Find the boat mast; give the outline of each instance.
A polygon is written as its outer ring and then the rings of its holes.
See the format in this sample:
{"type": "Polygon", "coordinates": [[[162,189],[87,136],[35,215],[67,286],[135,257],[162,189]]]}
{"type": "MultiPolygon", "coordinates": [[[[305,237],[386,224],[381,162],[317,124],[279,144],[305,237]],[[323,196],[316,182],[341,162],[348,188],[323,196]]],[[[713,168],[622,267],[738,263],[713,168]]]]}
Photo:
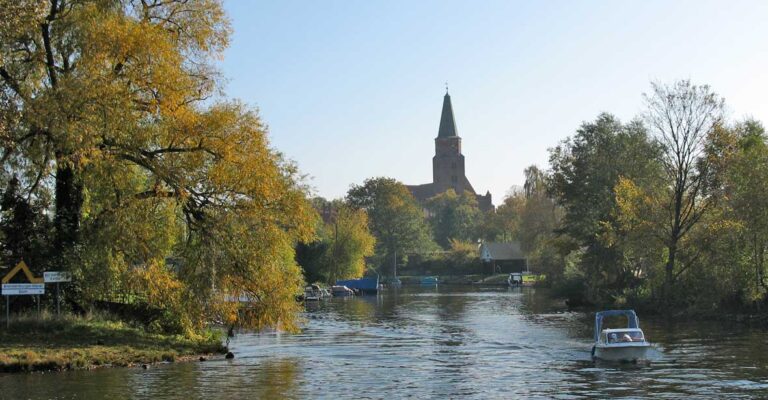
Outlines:
{"type": "Polygon", "coordinates": [[[397,253],[395,249],[394,254],[394,279],[397,279],[397,253]]]}

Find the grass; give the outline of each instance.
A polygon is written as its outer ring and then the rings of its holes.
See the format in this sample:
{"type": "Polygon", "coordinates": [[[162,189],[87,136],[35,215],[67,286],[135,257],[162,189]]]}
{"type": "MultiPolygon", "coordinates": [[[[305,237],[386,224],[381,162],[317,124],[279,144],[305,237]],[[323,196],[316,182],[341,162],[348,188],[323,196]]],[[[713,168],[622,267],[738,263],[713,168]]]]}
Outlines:
{"type": "Polygon", "coordinates": [[[57,318],[49,314],[12,316],[10,329],[5,329],[5,320],[0,327],[0,372],[20,372],[77,369],[88,369],[105,366],[129,366],[166,361],[175,361],[205,354],[221,353],[225,350],[218,334],[212,332],[204,336],[193,338],[177,335],[154,334],[105,314],[92,314],[84,316],[75,316],[69,315],[57,318]]]}

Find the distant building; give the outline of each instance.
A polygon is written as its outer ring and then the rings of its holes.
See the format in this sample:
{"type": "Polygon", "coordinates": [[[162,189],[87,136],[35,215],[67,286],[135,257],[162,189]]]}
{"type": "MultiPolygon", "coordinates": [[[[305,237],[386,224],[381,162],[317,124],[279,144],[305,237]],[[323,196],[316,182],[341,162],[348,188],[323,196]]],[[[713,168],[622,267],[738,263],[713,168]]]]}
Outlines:
{"type": "Polygon", "coordinates": [[[502,273],[523,272],[528,270],[527,259],[522,250],[519,242],[482,242],[479,251],[481,260],[485,263],[489,264],[490,270],[496,273],[502,273]]]}
{"type": "Polygon", "coordinates": [[[461,151],[461,137],[458,136],[450,97],[446,90],[444,98],[438,134],[435,140],[435,155],[433,159],[433,183],[418,185],[406,185],[415,198],[423,204],[428,199],[452,189],[458,194],[462,194],[467,191],[475,195],[480,209],[484,211],[489,211],[493,209],[492,199],[489,191],[484,195],[478,195],[465,175],[465,159],[461,151]]]}

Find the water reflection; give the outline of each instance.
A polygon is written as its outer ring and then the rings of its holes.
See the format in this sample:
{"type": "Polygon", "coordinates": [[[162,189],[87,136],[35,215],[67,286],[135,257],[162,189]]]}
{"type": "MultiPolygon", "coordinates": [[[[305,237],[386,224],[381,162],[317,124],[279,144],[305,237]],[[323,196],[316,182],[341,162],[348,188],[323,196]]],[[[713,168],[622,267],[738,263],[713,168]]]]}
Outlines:
{"type": "Polygon", "coordinates": [[[239,335],[232,343],[237,359],[165,365],[146,370],[122,369],[39,375],[0,375],[0,399],[41,398],[73,399],[130,398],[238,399],[243,398],[423,398],[438,397],[499,398],[522,397],[563,398],[600,397],[664,398],[761,397],[768,392],[768,344],[762,330],[710,322],[640,319],[647,336],[659,349],[649,365],[593,363],[590,359],[592,315],[567,312],[559,301],[552,300],[545,291],[526,288],[464,288],[443,287],[405,287],[369,297],[336,299],[307,305],[305,330],[298,335],[264,334],[239,335]]]}

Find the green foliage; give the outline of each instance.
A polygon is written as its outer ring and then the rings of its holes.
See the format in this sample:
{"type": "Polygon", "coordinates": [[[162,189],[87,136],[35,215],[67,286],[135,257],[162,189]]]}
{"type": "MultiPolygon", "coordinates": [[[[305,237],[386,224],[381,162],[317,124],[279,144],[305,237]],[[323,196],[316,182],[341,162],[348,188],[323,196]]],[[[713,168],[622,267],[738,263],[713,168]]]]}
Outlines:
{"type": "Polygon", "coordinates": [[[705,217],[717,197],[706,192],[710,167],[709,159],[705,155],[707,138],[722,123],[724,110],[724,101],[706,85],[696,85],[687,80],[681,80],[670,85],[652,84],[653,92],[649,95],[644,95],[647,108],[645,119],[662,149],[661,156],[657,158],[663,167],[660,186],[666,189],[661,196],[657,196],[658,206],[666,214],[662,219],[655,219],[667,250],[667,259],[665,265],[665,296],[671,298],[676,278],[684,269],[689,268],[690,264],[680,263],[680,269],[677,264],[678,255],[685,256],[685,238],[705,217]]]}
{"type": "Polygon", "coordinates": [[[625,125],[610,114],[600,114],[594,122],[585,122],[577,131],[575,136],[564,141],[550,152],[551,175],[550,190],[564,210],[562,232],[570,237],[584,250],[579,267],[584,269],[591,300],[600,302],[633,282],[636,277],[625,264],[623,253],[616,239],[610,240],[605,239],[621,234],[618,229],[617,205],[614,189],[622,178],[645,182],[659,173],[660,166],[657,160],[661,150],[649,137],[642,123],[637,120],[625,125]]]}
{"type": "Polygon", "coordinates": [[[476,261],[478,258],[478,244],[470,241],[462,241],[455,239],[450,239],[450,249],[447,256],[448,261],[455,266],[464,266],[476,261]]]}
{"type": "Polygon", "coordinates": [[[565,210],[559,254],[566,254],[565,270],[554,286],[577,303],[586,301],[616,306],[653,307],[664,304],[666,310],[685,309],[708,312],[724,308],[764,307],[768,291],[765,275],[764,253],[768,243],[768,195],[764,184],[768,178],[768,139],[761,124],[751,120],[729,126],[722,119],[723,102],[706,86],[696,86],[686,80],[667,86],[655,84],[653,94],[645,97],[649,110],[643,123],[656,134],[653,141],[648,138],[640,121],[624,126],[608,115],[601,115],[594,124],[585,124],[574,139],[568,140],[551,152],[552,174],[550,189],[565,210]]]}
{"type": "Polygon", "coordinates": [[[0,231],[2,235],[0,242],[0,248],[2,252],[2,264],[6,266],[14,266],[23,259],[38,276],[48,264],[51,249],[47,239],[52,229],[50,222],[45,215],[46,204],[40,199],[28,199],[21,195],[20,181],[13,176],[9,181],[0,201],[0,231]]]}
{"type": "Polygon", "coordinates": [[[340,201],[327,202],[323,199],[317,198],[315,204],[326,218],[319,230],[319,239],[309,244],[300,244],[297,253],[297,262],[303,267],[307,281],[312,282],[321,281],[332,284],[338,279],[360,278],[364,273],[366,268],[365,259],[373,255],[376,239],[369,231],[367,213],[361,209],[354,209],[340,201]]]}
{"type": "Polygon", "coordinates": [[[493,210],[483,214],[481,218],[479,229],[479,233],[482,239],[489,241],[507,242],[517,240],[519,236],[521,214],[524,207],[525,197],[520,195],[513,190],[504,198],[502,203],[493,210]]]}
{"type": "Polygon", "coordinates": [[[713,238],[711,247],[702,248],[709,258],[717,260],[714,265],[722,266],[719,281],[727,287],[719,293],[738,293],[740,300],[746,303],[759,303],[765,301],[768,294],[768,280],[766,280],[765,253],[768,246],[768,194],[765,183],[768,178],[768,139],[762,124],[753,120],[747,120],[730,128],[720,127],[709,137],[708,156],[717,168],[708,190],[722,197],[714,211],[717,215],[706,234],[713,238]]]}
{"type": "Polygon", "coordinates": [[[420,252],[433,249],[435,245],[430,236],[423,211],[406,187],[401,183],[391,178],[372,178],[367,180],[361,185],[353,185],[347,193],[346,201],[350,206],[366,211],[369,219],[370,230],[376,238],[376,245],[374,262],[388,271],[393,267],[392,258],[396,252],[402,255],[409,252],[420,252]]]}
{"type": "Polygon", "coordinates": [[[452,248],[452,239],[463,241],[473,241],[477,239],[477,226],[481,215],[476,198],[471,192],[465,192],[459,196],[452,188],[445,192],[431,198],[426,202],[426,207],[429,211],[429,221],[435,241],[444,248],[452,248]]]}

